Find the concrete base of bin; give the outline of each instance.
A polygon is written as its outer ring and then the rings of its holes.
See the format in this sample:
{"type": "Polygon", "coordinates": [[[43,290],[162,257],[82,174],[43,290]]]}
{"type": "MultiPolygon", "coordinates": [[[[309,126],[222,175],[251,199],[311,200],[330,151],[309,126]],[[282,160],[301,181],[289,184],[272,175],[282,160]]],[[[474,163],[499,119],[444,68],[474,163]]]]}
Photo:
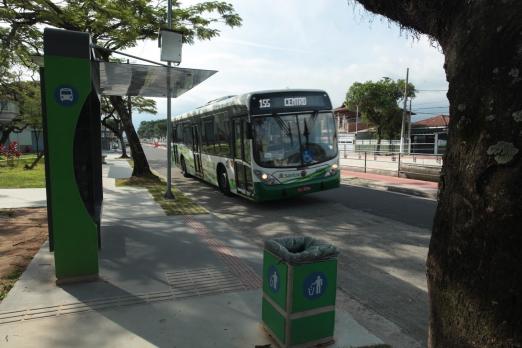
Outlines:
{"type": "Polygon", "coordinates": [[[319,346],[323,346],[322,347],[331,345],[335,343],[335,342],[332,335],[332,337],[328,337],[318,340],[305,343],[306,344],[298,345],[288,346],[281,342],[270,328],[265,325],[263,325],[263,327],[266,331],[277,343],[281,348],[307,348],[319,346]]]}

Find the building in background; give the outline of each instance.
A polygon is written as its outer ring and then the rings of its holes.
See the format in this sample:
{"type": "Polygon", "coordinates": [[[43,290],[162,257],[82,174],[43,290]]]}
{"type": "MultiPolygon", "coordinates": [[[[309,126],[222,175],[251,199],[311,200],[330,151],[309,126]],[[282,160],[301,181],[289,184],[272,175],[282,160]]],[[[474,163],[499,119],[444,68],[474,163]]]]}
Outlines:
{"type": "Polygon", "coordinates": [[[102,151],[108,151],[114,148],[114,144],[118,144],[118,139],[111,130],[106,127],[102,124],[101,127],[101,147],[102,151]]]}
{"type": "MultiPolygon", "coordinates": [[[[33,127],[27,126],[21,131],[13,131],[10,133],[5,145],[14,142],[18,143],[18,150],[24,153],[29,152],[39,152],[43,151],[44,147],[43,133],[42,129],[38,129],[33,127]]],[[[0,101],[0,124],[7,124],[19,115],[19,109],[17,103],[12,101],[0,101]]],[[[0,129],[0,139],[2,134],[1,127],[0,129]]]]}
{"type": "Polygon", "coordinates": [[[361,122],[360,114],[358,118],[356,111],[350,110],[346,107],[345,102],[341,106],[333,110],[336,121],[337,126],[338,134],[355,134],[360,131],[364,131],[369,128],[369,124],[361,122]]]}
{"type": "Polygon", "coordinates": [[[0,101],[0,123],[7,123],[9,122],[17,116],[19,112],[18,106],[15,102],[9,101],[0,101]]]}
{"type": "Polygon", "coordinates": [[[18,145],[18,149],[23,153],[35,152],[36,153],[42,152],[44,150],[44,146],[43,133],[42,129],[35,129],[31,127],[26,127],[23,131],[19,132],[12,131],[6,144],[8,144],[15,141],[18,145]]]}
{"type": "Polygon", "coordinates": [[[447,147],[449,115],[438,115],[433,117],[412,123],[411,132],[411,153],[422,153],[439,155],[444,153],[447,147]]]}

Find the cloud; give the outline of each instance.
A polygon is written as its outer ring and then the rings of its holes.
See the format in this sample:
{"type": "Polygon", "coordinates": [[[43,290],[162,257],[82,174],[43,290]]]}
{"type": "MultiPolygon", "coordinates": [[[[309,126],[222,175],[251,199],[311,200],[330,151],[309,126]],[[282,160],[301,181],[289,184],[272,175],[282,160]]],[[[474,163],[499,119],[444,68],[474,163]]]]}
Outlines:
{"type": "MultiPolygon", "coordinates": [[[[219,70],[216,75],[173,101],[173,113],[178,114],[202,105],[208,101],[224,95],[237,94],[266,89],[310,88],[327,90],[335,106],[341,104],[350,85],[357,81],[377,80],[385,76],[396,79],[405,77],[406,67],[410,67],[410,80],[421,90],[447,88],[443,67],[444,58],[440,51],[432,46],[427,38],[421,37],[419,41],[403,36],[397,27],[385,21],[373,21],[370,25],[371,15],[360,17],[354,9],[343,1],[292,0],[279,1],[273,0],[257,2],[231,1],[243,19],[243,27],[232,29],[220,26],[221,36],[209,41],[197,42],[190,46],[184,46],[182,67],[219,70]]],[[[128,51],[157,61],[160,53],[156,42],[150,41],[128,51]]],[[[436,105],[448,104],[444,93],[419,92],[414,104],[432,103],[436,105]]],[[[158,100],[159,113],[155,118],[165,117],[166,101],[158,100]]],[[[147,118],[147,115],[138,115],[135,119],[147,118]]]]}

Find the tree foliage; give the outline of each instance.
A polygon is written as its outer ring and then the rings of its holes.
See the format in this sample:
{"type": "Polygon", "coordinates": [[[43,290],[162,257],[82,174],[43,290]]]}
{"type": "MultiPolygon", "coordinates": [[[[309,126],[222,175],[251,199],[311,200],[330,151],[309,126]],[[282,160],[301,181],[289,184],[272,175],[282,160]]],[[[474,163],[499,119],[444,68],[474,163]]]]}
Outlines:
{"type": "Polygon", "coordinates": [[[149,139],[166,137],[166,131],[167,133],[166,124],[166,119],[161,119],[163,120],[143,121],[141,122],[138,130],[138,134],[141,138],[145,138],[149,139]]]}
{"type": "MultiPolygon", "coordinates": [[[[8,0],[0,4],[0,22],[8,23],[9,27],[2,39],[2,46],[14,52],[25,64],[34,68],[29,59],[30,55],[41,53],[42,41],[41,25],[90,33],[93,43],[106,49],[119,50],[134,47],[140,40],[157,39],[158,29],[166,26],[167,0],[152,1],[142,0],[8,0]]],[[[231,4],[221,1],[208,1],[182,8],[181,2],[173,0],[173,22],[172,29],[182,32],[184,42],[191,43],[197,39],[208,40],[221,34],[216,24],[221,23],[227,26],[234,27],[241,25],[241,19],[231,4]]],[[[110,97],[109,100],[121,120],[131,148],[134,160],[133,176],[148,176],[153,175],[150,169],[132,122],[130,113],[122,97],[110,97]]],[[[97,58],[108,62],[112,52],[104,49],[96,49],[97,58]]]]}
{"type": "MultiPolygon", "coordinates": [[[[70,30],[82,31],[90,33],[94,43],[113,50],[119,50],[135,46],[138,41],[148,39],[156,39],[158,34],[158,28],[165,26],[167,1],[125,0],[10,0],[0,7],[0,20],[9,24],[10,28],[4,42],[11,47],[19,46],[17,54],[26,57],[36,53],[41,53],[42,37],[40,30],[36,25],[43,24],[70,30]]],[[[230,27],[241,26],[241,19],[231,4],[220,1],[209,1],[186,7],[181,7],[180,1],[173,1],[173,29],[183,33],[184,42],[191,43],[196,39],[210,39],[219,35],[220,30],[212,26],[221,21],[230,27]]]]}
{"type": "Polygon", "coordinates": [[[18,109],[18,115],[8,123],[0,123],[0,134],[1,132],[0,144],[4,143],[8,140],[9,136],[12,132],[20,132],[29,126],[37,130],[42,129],[41,101],[39,82],[30,81],[17,81],[6,85],[0,93],[0,101],[9,101],[15,104],[18,109]]]}
{"type": "MultiPolygon", "coordinates": [[[[102,97],[101,104],[101,108],[102,124],[112,132],[119,140],[122,154],[121,158],[128,158],[125,141],[124,140],[124,129],[121,118],[119,116],[116,112],[116,108],[111,104],[110,99],[106,97],[102,97]]],[[[129,98],[123,100],[126,108],[130,110],[129,113],[133,111],[155,114],[157,113],[156,104],[155,100],[146,98],[139,96],[129,98]]]]}
{"type": "MultiPolygon", "coordinates": [[[[405,80],[399,80],[395,81],[389,78],[384,78],[376,82],[368,81],[363,83],[355,82],[349,89],[346,95],[346,104],[350,109],[354,109],[358,108],[363,119],[376,127],[376,131],[379,141],[385,136],[391,139],[397,136],[400,132],[402,120],[402,109],[398,106],[398,102],[404,100],[405,80]]],[[[415,97],[415,88],[413,84],[408,83],[407,96],[409,98],[415,97]]]]}

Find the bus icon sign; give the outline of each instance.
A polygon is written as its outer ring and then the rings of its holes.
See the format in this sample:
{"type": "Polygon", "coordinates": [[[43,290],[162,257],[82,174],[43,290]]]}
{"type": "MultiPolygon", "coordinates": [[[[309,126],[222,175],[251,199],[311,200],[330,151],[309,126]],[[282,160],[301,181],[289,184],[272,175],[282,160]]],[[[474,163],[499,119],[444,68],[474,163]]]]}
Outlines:
{"type": "Polygon", "coordinates": [[[69,106],[73,105],[78,98],[78,94],[75,89],[71,86],[58,86],[55,90],[55,101],[59,104],[63,106],[69,106]]]}

